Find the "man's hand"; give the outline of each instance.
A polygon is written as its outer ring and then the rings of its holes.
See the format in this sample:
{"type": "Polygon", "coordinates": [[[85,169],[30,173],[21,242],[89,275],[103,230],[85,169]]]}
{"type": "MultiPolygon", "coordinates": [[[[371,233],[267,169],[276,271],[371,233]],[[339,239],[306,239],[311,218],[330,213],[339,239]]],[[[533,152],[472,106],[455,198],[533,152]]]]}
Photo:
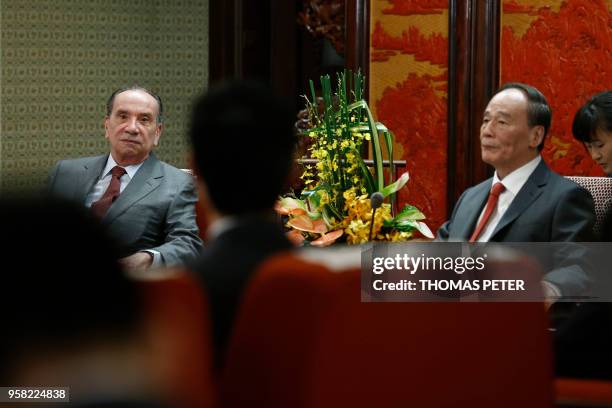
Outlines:
{"type": "Polygon", "coordinates": [[[142,271],[148,269],[151,265],[153,261],[153,256],[151,253],[142,251],[144,252],[137,252],[127,257],[119,259],[119,262],[125,271],[129,272],[138,271],[142,271]]]}

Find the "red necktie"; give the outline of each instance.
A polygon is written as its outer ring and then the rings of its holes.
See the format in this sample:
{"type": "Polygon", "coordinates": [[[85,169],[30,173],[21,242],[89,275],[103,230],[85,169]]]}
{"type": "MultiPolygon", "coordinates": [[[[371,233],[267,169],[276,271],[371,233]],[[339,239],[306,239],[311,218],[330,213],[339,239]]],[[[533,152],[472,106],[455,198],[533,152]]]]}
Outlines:
{"type": "Polygon", "coordinates": [[[95,216],[99,218],[103,218],[106,213],[111,205],[116,199],[120,194],[120,186],[121,184],[120,179],[126,172],[124,168],[118,166],[112,167],[111,174],[112,174],[111,181],[107,189],[101,198],[97,201],[92,204],[91,210],[95,216]]]}
{"type": "Polygon", "coordinates": [[[499,196],[505,189],[504,185],[500,182],[497,182],[492,188],[490,192],[483,216],[469,240],[469,242],[475,242],[483,231],[493,212],[496,207],[498,200],[499,196]]]}

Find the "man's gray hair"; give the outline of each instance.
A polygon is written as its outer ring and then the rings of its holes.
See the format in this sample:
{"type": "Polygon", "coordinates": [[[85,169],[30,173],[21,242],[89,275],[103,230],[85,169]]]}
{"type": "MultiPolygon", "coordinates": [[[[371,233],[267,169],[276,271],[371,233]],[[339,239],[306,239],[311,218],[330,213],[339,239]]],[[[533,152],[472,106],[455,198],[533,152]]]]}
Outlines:
{"type": "Polygon", "coordinates": [[[163,104],[161,99],[158,95],[151,91],[143,87],[136,85],[132,85],[132,86],[120,88],[114,91],[110,96],[107,101],[106,106],[106,116],[110,118],[113,108],[114,100],[117,95],[123,92],[131,90],[137,90],[142,91],[150,95],[157,101],[158,107],[158,114],[156,119],[157,123],[163,123],[164,116],[163,115],[163,104]]]}
{"type": "Polygon", "coordinates": [[[542,151],[546,137],[546,136],[551,125],[552,111],[545,97],[537,88],[523,83],[515,82],[510,82],[503,85],[497,90],[495,94],[508,89],[516,89],[522,92],[527,97],[527,109],[528,125],[531,127],[538,126],[542,126],[544,130],[544,136],[541,143],[538,146],[538,150],[542,151]]]}

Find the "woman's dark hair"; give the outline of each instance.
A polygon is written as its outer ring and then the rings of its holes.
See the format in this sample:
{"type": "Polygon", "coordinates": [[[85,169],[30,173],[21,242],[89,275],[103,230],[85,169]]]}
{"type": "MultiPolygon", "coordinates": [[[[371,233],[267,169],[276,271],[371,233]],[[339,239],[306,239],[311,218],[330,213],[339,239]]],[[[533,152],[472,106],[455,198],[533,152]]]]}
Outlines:
{"type": "Polygon", "coordinates": [[[573,135],[577,140],[585,143],[591,141],[597,130],[602,130],[612,132],[612,91],[605,91],[594,96],[581,107],[577,112],[574,118],[572,129],[573,135]]]}

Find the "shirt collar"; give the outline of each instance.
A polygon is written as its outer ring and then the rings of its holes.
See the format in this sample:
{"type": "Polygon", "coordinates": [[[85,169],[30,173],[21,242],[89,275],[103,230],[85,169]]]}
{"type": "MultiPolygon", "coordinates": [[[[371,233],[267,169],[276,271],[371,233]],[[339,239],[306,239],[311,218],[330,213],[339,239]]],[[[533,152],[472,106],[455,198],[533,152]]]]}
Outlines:
{"type": "Polygon", "coordinates": [[[504,179],[500,181],[498,176],[497,171],[494,173],[492,186],[496,184],[494,183],[500,182],[503,184],[507,191],[509,191],[515,196],[516,196],[527,180],[539,164],[541,160],[541,156],[539,155],[529,162],[510,173],[504,179]]]}
{"type": "MultiPolygon", "coordinates": [[[[119,166],[124,168],[129,177],[130,181],[134,176],[135,174],[142,165],[144,161],[137,164],[125,166],[119,166]]],[[[111,172],[112,168],[118,165],[114,159],[113,160],[112,154],[109,154],[106,165],[102,173],[102,177],[106,176],[111,172]]]]}
{"type": "Polygon", "coordinates": [[[224,216],[217,219],[211,223],[207,229],[206,234],[207,239],[212,240],[216,239],[226,231],[230,230],[236,226],[238,222],[238,217],[234,216],[224,216]]]}
{"type": "Polygon", "coordinates": [[[272,222],[276,220],[275,212],[270,211],[266,211],[259,213],[249,213],[238,215],[224,215],[212,222],[208,227],[206,231],[206,236],[208,240],[213,240],[224,234],[226,232],[232,230],[240,225],[251,222],[253,220],[272,222]]]}

